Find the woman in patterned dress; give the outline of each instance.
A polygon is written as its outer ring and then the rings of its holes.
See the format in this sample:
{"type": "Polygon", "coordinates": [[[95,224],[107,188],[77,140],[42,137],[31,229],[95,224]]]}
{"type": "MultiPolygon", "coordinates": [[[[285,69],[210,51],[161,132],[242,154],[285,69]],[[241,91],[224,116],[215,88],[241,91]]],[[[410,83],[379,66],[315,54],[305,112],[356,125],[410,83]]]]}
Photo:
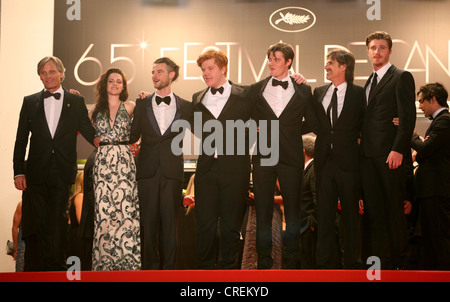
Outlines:
{"type": "Polygon", "coordinates": [[[96,134],[100,141],[95,160],[93,175],[94,181],[95,202],[94,223],[93,256],[92,270],[137,270],[141,268],[139,207],[135,177],[136,169],[134,159],[128,144],[131,126],[131,119],[135,103],[127,101],[128,94],[126,77],[120,69],[111,68],[102,75],[97,87],[97,101],[91,117],[96,130],[96,134]]]}

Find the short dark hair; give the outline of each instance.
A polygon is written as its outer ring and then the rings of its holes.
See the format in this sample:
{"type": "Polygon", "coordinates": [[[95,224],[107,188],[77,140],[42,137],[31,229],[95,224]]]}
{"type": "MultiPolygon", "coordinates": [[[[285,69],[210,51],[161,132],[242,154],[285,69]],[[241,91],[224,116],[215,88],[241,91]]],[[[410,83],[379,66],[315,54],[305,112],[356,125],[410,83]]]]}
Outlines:
{"type": "Polygon", "coordinates": [[[441,83],[437,82],[435,83],[429,83],[423,86],[422,85],[417,93],[418,96],[421,92],[424,100],[428,100],[429,101],[434,97],[435,97],[439,105],[442,107],[448,108],[448,104],[447,101],[448,97],[448,93],[446,89],[441,83]]]}
{"type": "Polygon", "coordinates": [[[180,67],[171,59],[167,57],[161,57],[154,61],[154,64],[159,64],[163,63],[167,65],[169,74],[171,71],[175,72],[175,74],[174,78],[171,80],[174,81],[178,78],[179,74],[179,69],[180,67]]]}
{"type": "Polygon", "coordinates": [[[350,52],[342,49],[333,49],[335,50],[331,50],[327,55],[327,58],[332,58],[337,61],[338,65],[346,65],[345,78],[347,82],[352,83],[353,83],[354,77],[355,59],[354,55],[350,52]]]}
{"type": "Polygon", "coordinates": [[[389,34],[389,33],[382,31],[377,31],[367,36],[366,41],[366,46],[368,47],[371,41],[376,39],[377,40],[386,40],[388,44],[389,50],[392,49],[392,45],[393,43],[390,35],[389,34]]]}
{"type": "Polygon", "coordinates": [[[282,42],[278,42],[278,43],[271,45],[267,51],[267,57],[269,57],[271,53],[273,53],[277,51],[280,51],[283,55],[283,56],[286,62],[287,61],[291,58],[291,64],[289,65],[289,69],[291,68],[294,58],[295,53],[293,48],[290,44],[282,42]]]}

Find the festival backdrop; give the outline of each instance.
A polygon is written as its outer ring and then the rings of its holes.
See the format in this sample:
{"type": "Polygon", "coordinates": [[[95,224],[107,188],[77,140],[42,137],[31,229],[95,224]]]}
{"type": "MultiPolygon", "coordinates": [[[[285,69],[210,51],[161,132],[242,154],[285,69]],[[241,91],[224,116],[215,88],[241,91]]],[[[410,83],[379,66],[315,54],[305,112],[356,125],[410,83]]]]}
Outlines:
{"type": "Polygon", "coordinates": [[[64,87],[78,89],[84,96],[89,107],[95,103],[95,86],[102,72],[113,66],[121,68],[128,76],[130,99],[135,99],[140,91],[153,92],[151,70],[154,60],[162,56],[172,57],[180,67],[180,76],[173,86],[173,92],[190,101],[193,93],[205,87],[196,59],[205,48],[214,47],[225,52],[229,57],[228,76],[232,82],[247,85],[260,80],[269,75],[266,58],[266,50],[270,45],[279,41],[290,43],[296,51],[292,72],[298,72],[304,75],[313,88],[327,83],[324,70],[325,54],[332,48],[341,47],[350,50],[356,56],[355,84],[363,86],[372,68],[367,56],[365,38],[373,31],[381,30],[389,32],[394,40],[391,62],[399,68],[410,70],[415,78],[416,88],[428,82],[440,81],[450,88],[450,2],[445,0],[314,0],[291,1],[285,0],[125,0],[55,0],[54,54],[62,59],[67,70],[64,87]]]}

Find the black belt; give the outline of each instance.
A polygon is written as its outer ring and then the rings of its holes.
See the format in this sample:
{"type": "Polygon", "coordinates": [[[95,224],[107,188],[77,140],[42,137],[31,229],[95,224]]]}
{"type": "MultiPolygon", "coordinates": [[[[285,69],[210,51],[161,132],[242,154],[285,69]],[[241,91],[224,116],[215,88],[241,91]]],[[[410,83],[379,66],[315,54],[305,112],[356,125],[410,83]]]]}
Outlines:
{"type": "Polygon", "coordinates": [[[100,142],[99,144],[100,146],[111,145],[128,145],[129,143],[129,141],[125,141],[121,142],[100,142]]]}

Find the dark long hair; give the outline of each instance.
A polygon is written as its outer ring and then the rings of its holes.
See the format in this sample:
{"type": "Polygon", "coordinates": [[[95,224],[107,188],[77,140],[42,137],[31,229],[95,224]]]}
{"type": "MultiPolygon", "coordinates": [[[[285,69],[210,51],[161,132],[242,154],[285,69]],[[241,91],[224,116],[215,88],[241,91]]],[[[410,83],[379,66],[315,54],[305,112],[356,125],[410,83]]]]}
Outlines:
{"type": "Polygon", "coordinates": [[[97,96],[96,104],[93,111],[91,118],[94,123],[99,112],[100,113],[108,117],[110,116],[108,102],[107,85],[109,74],[116,73],[121,75],[123,80],[123,89],[119,97],[122,102],[127,100],[128,98],[127,80],[125,74],[118,68],[111,68],[104,72],[101,76],[96,88],[96,98],[97,96]]]}

